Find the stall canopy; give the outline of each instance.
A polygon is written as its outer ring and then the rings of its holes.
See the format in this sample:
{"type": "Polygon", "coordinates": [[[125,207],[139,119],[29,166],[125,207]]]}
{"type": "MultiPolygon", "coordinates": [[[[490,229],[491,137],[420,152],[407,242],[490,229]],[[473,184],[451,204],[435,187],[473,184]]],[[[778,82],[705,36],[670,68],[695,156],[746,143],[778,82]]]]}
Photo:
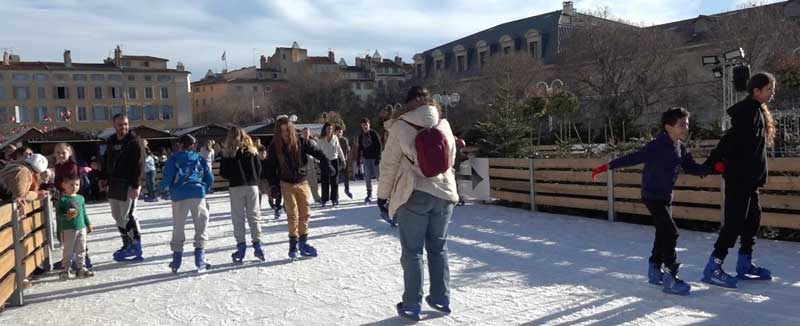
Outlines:
{"type": "Polygon", "coordinates": [[[0,149],[4,148],[11,144],[26,143],[30,139],[38,137],[41,137],[43,133],[39,129],[31,127],[31,128],[26,129],[13,134],[7,136],[2,139],[2,143],[0,145],[0,149]]]}

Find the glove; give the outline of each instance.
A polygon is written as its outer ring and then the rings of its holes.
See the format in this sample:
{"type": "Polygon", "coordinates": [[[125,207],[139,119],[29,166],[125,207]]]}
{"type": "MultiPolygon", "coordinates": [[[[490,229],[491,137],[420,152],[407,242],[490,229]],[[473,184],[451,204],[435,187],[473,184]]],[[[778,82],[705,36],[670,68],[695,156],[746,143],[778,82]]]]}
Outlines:
{"type": "Polygon", "coordinates": [[[388,215],[388,200],[386,199],[378,198],[377,200],[377,204],[379,209],[381,213],[387,213],[388,215]]]}
{"type": "Polygon", "coordinates": [[[713,170],[721,174],[724,173],[725,168],[724,163],[720,162],[716,162],[713,166],[713,170]]]}
{"type": "Polygon", "coordinates": [[[271,196],[273,199],[278,198],[281,196],[280,187],[276,185],[274,185],[270,187],[270,192],[271,196]]]}
{"type": "Polygon", "coordinates": [[[609,167],[608,164],[604,164],[602,165],[597,167],[592,170],[592,181],[595,181],[598,174],[599,174],[603,173],[607,171],[609,167]]]}

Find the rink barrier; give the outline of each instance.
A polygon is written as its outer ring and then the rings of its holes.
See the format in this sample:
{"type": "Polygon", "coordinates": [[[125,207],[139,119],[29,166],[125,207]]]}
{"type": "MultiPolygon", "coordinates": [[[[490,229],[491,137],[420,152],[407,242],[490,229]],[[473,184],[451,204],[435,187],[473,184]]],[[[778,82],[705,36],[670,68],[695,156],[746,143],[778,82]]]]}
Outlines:
{"type": "Polygon", "coordinates": [[[53,243],[51,213],[52,208],[49,198],[26,204],[22,213],[17,209],[17,203],[11,203],[0,206],[0,308],[7,304],[13,306],[20,306],[24,304],[24,292],[28,277],[38,269],[51,270],[50,258],[53,243]]]}
{"type": "MultiPolygon", "coordinates": [[[[602,174],[595,181],[591,181],[591,169],[608,161],[597,159],[536,159],[532,162],[527,159],[516,159],[496,158],[489,159],[491,196],[496,199],[520,203],[530,204],[533,197],[535,209],[551,207],[572,208],[608,212],[609,220],[613,221],[618,213],[649,215],[649,211],[641,202],[641,165],[602,174]],[[533,169],[533,193],[531,193],[531,165],[533,169]]],[[[800,158],[775,158],[768,161],[770,174],[768,182],[761,191],[762,225],[800,230],[800,158]]],[[[722,216],[721,205],[724,201],[722,177],[718,175],[711,175],[704,178],[682,174],[677,179],[673,203],[673,217],[680,219],[720,222],[722,216]]]]}

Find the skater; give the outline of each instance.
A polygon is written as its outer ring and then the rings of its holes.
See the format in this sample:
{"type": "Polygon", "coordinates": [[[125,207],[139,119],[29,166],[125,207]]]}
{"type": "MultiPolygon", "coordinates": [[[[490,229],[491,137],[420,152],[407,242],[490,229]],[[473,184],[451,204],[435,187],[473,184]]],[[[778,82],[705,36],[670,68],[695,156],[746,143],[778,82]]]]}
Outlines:
{"type": "Polygon", "coordinates": [[[281,117],[276,123],[275,137],[269,146],[266,173],[274,197],[282,195],[287,216],[290,249],[288,254],[291,259],[295,259],[298,253],[303,256],[314,257],[318,255],[315,248],[308,244],[309,212],[308,198],[310,194],[308,183],[305,179],[307,162],[309,155],[320,160],[320,167],[333,173],[333,169],[324,153],[312,143],[305,138],[298,138],[293,124],[287,117],[281,117]]]}
{"type": "Polygon", "coordinates": [[[47,170],[48,162],[46,158],[40,154],[32,154],[21,162],[9,162],[0,172],[0,201],[7,203],[16,201],[19,209],[23,208],[25,204],[37,200],[41,200],[47,197],[48,193],[46,190],[39,190],[39,175],[43,172],[47,170]]]}
{"type": "Polygon", "coordinates": [[[703,273],[703,282],[729,288],[736,288],[739,280],[772,280],[770,269],[755,266],[752,262],[753,248],[757,232],[760,226],[761,212],[759,193],[759,188],[766,184],[768,175],[767,160],[767,148],[773,145],[775,137],[775,125],[768,107],[775,94],[776,78],[765,71],[752,76],[747,83],[748,96],[727,110],[731,120],[731,125],[710,155],[709,160],[724,163],[725,169],[723,176],[725,183],[724,222],[711,255],[703,273]],[[734,246],[737,239],[741,239],[736,268],[737,276],[735,278],[723,271],[722,266],[730,248],[734,246]]]}
{"type": "MultiPolygon", "coordinates": [[[[87,239],[87,234],[92,233],[92,227],[90,222],[86,213],[84,197],[77,193],[81,183],[79,175],[68,175],[61,180],[62,194],[56,203],[56,215],[60,229],[60,237],[63,244],[61,266],[71,266],[74,252],[74,261],[76,265],[76,276],[80,278],[92,277],[95,274],[85,266],[87,239]]],[[[72,275],[71,270],[68,267],[58,274],[61,280],[68,280],[72,275]]]]}
{"type": "Polygon", "coordinates": [[[169,189],[172,203],[173,230],[170,245],[173,253],[172,261],[169,265],[173,273],[177,273],[181,265],[185,235],[184,227],[187,216],[191,212],[195,231],[194,242],[194,248],[195,265],[200,273],[210,266],[205,259],[204,244],[208,240],[207,229],[209,215],[205,197],[214,181],[213,174],[205,159],[195,151],[196,139],[192,136],[187,134],[180,137],[179,142],[182,150],[172,155],[165,164],[163,170],[163,177],[158,188],[159,193],[169,189]]]}
{"type": "Polygon", "coordinates": [[[332,174],[326,169],[321,169],[322,187],[322,191],[321,206],[324,207],[329,200],[333,207],[338,206],[339,202],[338,187],[338,181],[339,161],[345,156],[339,144],[338,137],[334,135],[331,123],[325,123],[322,128],[319,141],[318,146],[322,151],[333,167],[332,174]]]}
{"type": "Polygon", "coordinates": [[[374,130],[370,129],[370,122],[368,118],[362,118],[361,123],[362,132],[359,134],[358,141],[358,162],[363,163],[364,177],[366,183],[367,195],[365,199],[365,203],[370,203],[372,199],[372,178],[379,178],[379,172],[378,167],[381,159],[382,145],[378,133],[374,130]]]}
{"type": "Polygon", "coordinates": [[[144,162],[144,151],[142,142],[136,134],[129,130],[129,121],[127,116],[123,114],[116,114],[112,119],[114,128],[116,132],[108,138],[106,147],[105,160],[102,168],[112,215],[115,220],[122,239],[122,247],[113,254],[113,259],[118,262],[129,261],[142,261],[141,230],[136,214],[136,202],[141,190],[140,182],[142,178],[144,162]]]}
{"type": "Polygon", "coordinates": [[[598,174],[613,169],[628,167],[644,163],[641,192],[642,200],[652,215],[655,228],[655,238],[648,266],[648,277],[651,284],[663,286],[663,292],[670,294],[689,295],[691,287],[677,276],[680,264],[677,260],[675,249],[679,235],[677,227],[672,216],[671,206],[674,186],[678,176],[678,168],[682,168],[685,173],[701,176],[709,175],[713,171],[708,161],[704,165],[697,164],[682,140],[688,136],[689,121],[690,113],[683,108],[670,108],[662,114],[661,124],[664,131],[642,148],[632,153],[613,160],[594,169],[592,175],[593,182],[598,174]]]}
{"type": "Polygon", "coordinates": [[[146,154],[144,164],[144,171],[146,180],[146,184],[148,192],[147,198],[146,196],[144,200],[147,202],[158,202],[158,196],[156,195],[155,184],[155,177],[156,171],[155,160],[149,146],[145,146],[145,152],[146,154]]]}
{"type": "MultiPolygon", "coordinates": [[[[79,168],[73,156],[74,151],[72,147],[65,143],[58,143],[54,148],[55,159],[56,158],[54,183],[56,191],[51,193],[56,201],[65,191],[64,185],[63,181],[76,176],[80,178],[79,168]]],[[[83,256],[85,257],[84,266],[89,269],[93,267],[87,251],[83,256]]],[[[57,219],[57,234],[63,245],[62,232],[62,225],[57,219]]],[[[55,262],[53,265],[53,269],[62,269],[63,267],[60,262],[55,262]]],[[[76,263],[72,268],[76,271],[78,271],[76,263]]],[[[83,201],[86,198],[81,197],[83,201]]]]}
{"type": "Polygon", "coordinates": [[[404,277],[404,291],[402,299],[396,306],[399,315],[414,320],[419,320],[423,295],[423,247],[426,251],[430,281],[430,294],[425,298],[430,307],[445,313],[450,313],[448,252],[446,247],[448,225],[454,206],[458,199],[453,170],[456,152],[454,138],[448,121],[440,118],[440,108],[430,97],[428,90],[419,86],[409,89],[404,107],[394,113],[393,118],[386,122],[385,126],[390,132],[380,165],[380,178],[378,190],[378,205],[381,211],[396,219],[399,225],[399,236],[402,250],[401,261],[404,277]],[[417,151],[424,148],[424,152],[417,151]]]}
{"type": "Polygon", "coordinates": [[[265,260],[261,241],[260,213],[258,199],[259,193],[258,184],[262,171],[261,161],[259,159],[257,149],[251,138],[242,128],[234,126],[229,131],[226,139],[221,162],[220,175],[230,182],[229,192],[232,220],[238,250],[231,255],[234,262],[243,262],[247,245],[245,241],[245,221],[249,225],[254,255],[261,260],[265,260]]]}
{"type": "Polygon", "coordinates": [[[338,138],[340,146],[344,155],[339,162],[340,166],[339,169],[343,178],[344,190],[345,194],[351,199],[353,199],[353,195],[350,191],[349,183],[351,174],[351,169],[352,167],[350,163],[351,159],[351,149],[349,140],[345,137],[343,133],[344,131],[342,126],[336,125],[334,128],[335,133],[338,138]]]}

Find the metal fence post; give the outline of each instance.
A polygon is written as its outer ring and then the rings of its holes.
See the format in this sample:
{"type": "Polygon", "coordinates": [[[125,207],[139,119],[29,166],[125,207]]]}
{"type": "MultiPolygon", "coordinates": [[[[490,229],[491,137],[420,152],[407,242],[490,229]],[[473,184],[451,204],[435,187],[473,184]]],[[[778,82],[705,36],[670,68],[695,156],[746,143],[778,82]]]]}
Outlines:
{"type": "Polygon", "coordinates": [[[533,158],[529,158],[529,191],[531,207],[531,211],[535,212],[536,210],[537,212],[535,201],[535,193],[534,166],[535,166],[533,158]]]}
{"type": "Polygon", "coordinates": [[[607,172],[607,182],[608,204],[608,220],[611,222],[615,222],[615,208],[614,183],[613,178],[614,172],[610,168],[607,172]]]}
{"type": "Polygon", "coordinates": [[[43,263],[42,268],[46,271],[50,271],[52,267],[51,260],[53,250],[55,250],[54,245],[53,237],[52,218],[52,207],[51,196],[49,195],[42,200],[42,216],[44,224],[47,245],[44,248],[46,257],[43,263]]]}
{"type": "Polygon", "coordinates": [[[15,269],[16,287],[9,301],[10,304],[14,306],[22,306],[24,303],[23,297],[25,273],[24,262],[25,254],[25,250],[22,245],[21,241],[22,237],[22,232],[20,224],[20,219],[18,215],[19,207],[15,201],[12,205],[12,225],[13,247],[15,258],[15,269]]]}

